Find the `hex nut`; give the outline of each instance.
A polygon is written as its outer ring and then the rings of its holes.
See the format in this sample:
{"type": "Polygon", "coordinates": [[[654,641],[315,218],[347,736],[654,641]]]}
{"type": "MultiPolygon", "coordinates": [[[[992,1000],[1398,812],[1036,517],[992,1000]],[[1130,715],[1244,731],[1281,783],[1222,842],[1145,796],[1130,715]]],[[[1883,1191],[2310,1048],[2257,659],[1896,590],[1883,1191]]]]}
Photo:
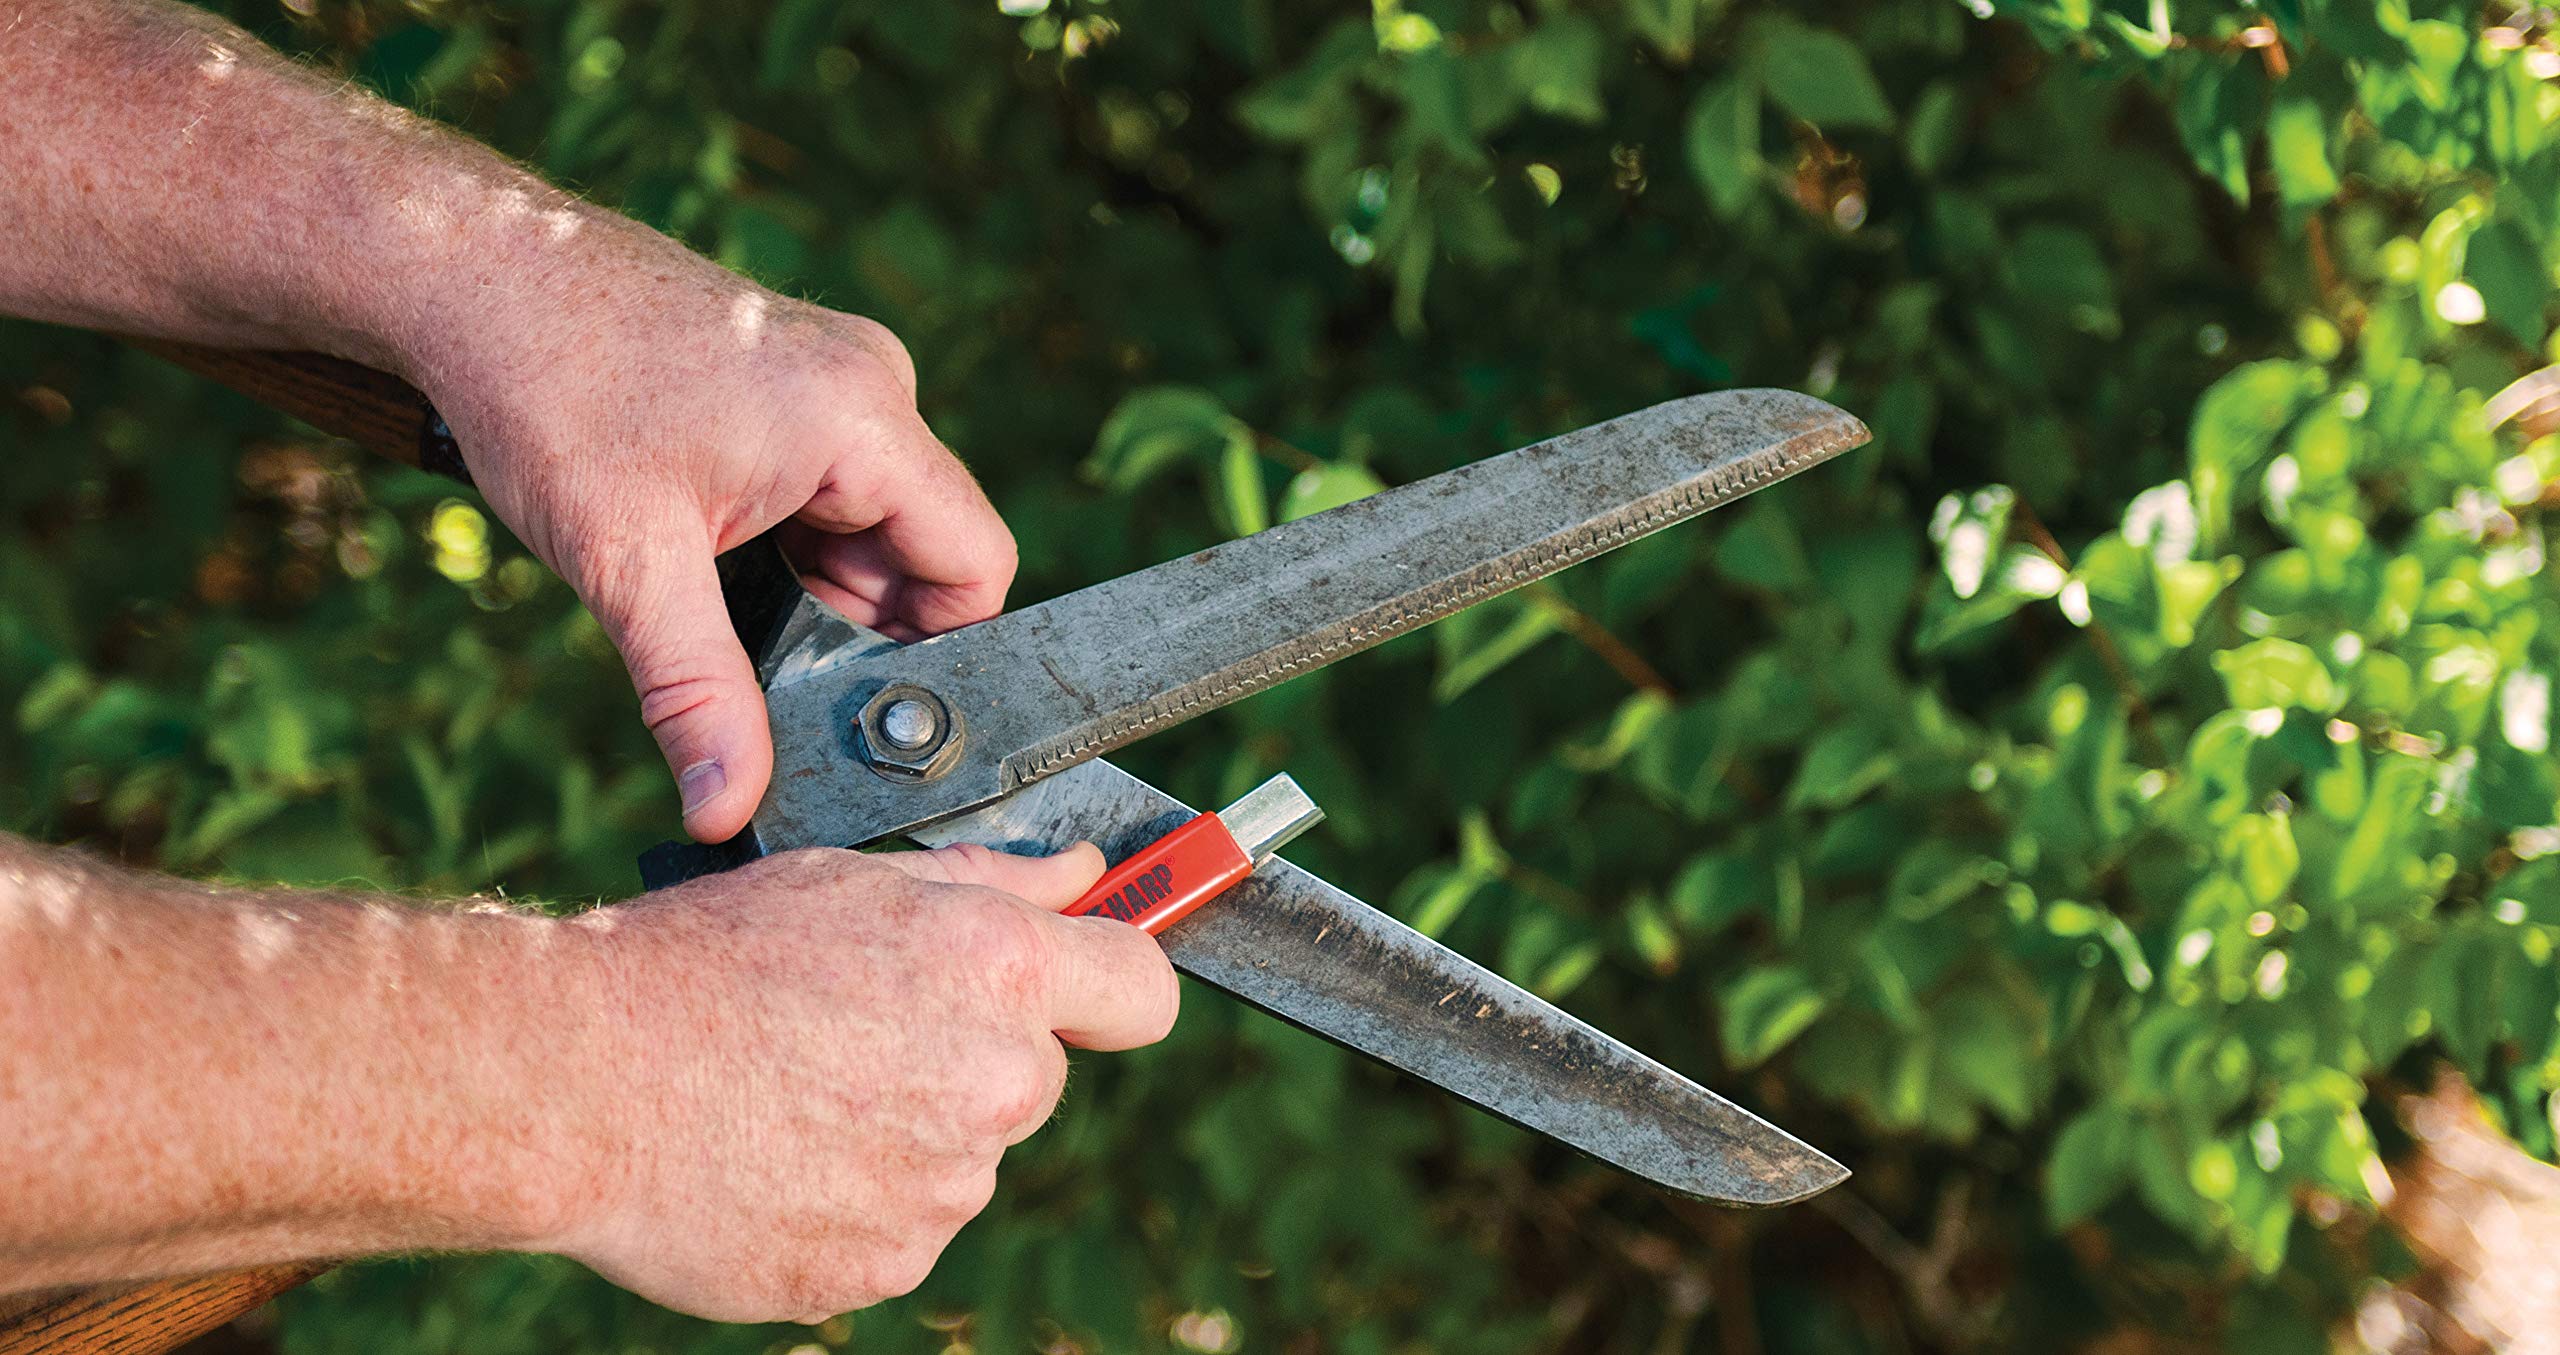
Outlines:
{"type": "Polygon", "coordinates": [[[861,759],[883,778],[904,781],[928,780],[945,772],[956,758],[964,733],[957,712],[932,691],[912,684],[896,683],[884,687],[867,700],[855,724],[861,759]],[[919,723],[925,726],[921,742],[892,739],[888,731],[894,723],[901,735],[914,734],[919,723]],[[889,719],[892,709],[900,710],[896,720],[889,719]],[[915,707],[924,708],[921,717],[915,707]]]}

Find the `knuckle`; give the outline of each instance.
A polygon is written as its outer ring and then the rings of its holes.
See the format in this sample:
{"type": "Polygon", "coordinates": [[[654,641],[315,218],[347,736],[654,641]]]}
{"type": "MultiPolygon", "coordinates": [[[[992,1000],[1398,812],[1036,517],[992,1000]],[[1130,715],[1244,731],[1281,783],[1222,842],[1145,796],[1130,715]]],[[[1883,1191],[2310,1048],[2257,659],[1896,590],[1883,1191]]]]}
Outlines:
{"type": "Polygon", "coordinates": [[[1057,1101],[1055,1084],[1063,1079],[1054,1077],[1047,1060],[1034,1050],[1017,1050],[989,1058],[983,1062],[984,1073],[975,1084],[975,1129],[991,1137],[1004,1135],[1017,1128],[1045,1120],[1057,1101]]]}
{"type": "Polygon", "coordinates": [[[801,848],[775,853],[746,863],[733,873],[739,881],[786,887],[812,887],[841,878],[858,868],[863,859],[860,853],[840,848],[801,848]]]}
{"type": "Polygon", "coordinates": [[[1167,1038],[1176,1024],[1180,1007],[1180,981],[1169,964],[1158,953],[1146,970],[1149,976],[1147,986],[1133,1000],[1133,1008],[1137,1015],[1131,1026],[1140,1044],[1152,1044],[1167,1038]]]}
{"type": "Polygon", "coordinates": [[[855,315],[833,315],[827,343],[812,350],[810,375],[842,396],[847,390],[867,387],[898,404],[912,406],[917,372],[911,353],[891,329],[875,320],[855,315]]]}
{"type": "Polygon", "coordinates": [[[1158,952],[1155,967],[1157,997],[1149,1020],[1146,1025],[1147,1043],[1155,1043],[1168,1037],[1177,1023],[1181,1004],[1181,982],[1171,964],[1158,952]]]}
{"type": "Polygon", "coordinates": [[[954,868],[955,878],[980,878],[995,865],[998,855],[993,849],[974,842],[963,842],[937,849],[944,863],[954,868]]]}
{"type": "Polygon", "coordinates": [[[896,365],[910,361],[909,352],[900,338],[886,324],[867,316],[847,314],[843,317],[844,332],[852,342],[880,360],[896,365]]]}
{"type": "Polygon", "coordinates": [[[1036,1041],[1036,1085],[1040,1088],[1038,1109],[1042,1119],[1054,1112],[1065,1092],[1070,1077],[1071,1065],[1065,1046],[1053,1036],[1044,1036],[1036,1041]]]}
{"type": "Polygon", "coordinates": [[[971,1170],[954,1173],[948,1180],[943,1205],[955,1229],[982,1213],[992,1200],[997,1187],[997,1174],[992,1164],[971,1170]]]}
{"type": "Polygon", "coordinates": [[[962,1070],[946,1101],[948,1138],[944,1146],[950,1150],[965,1153],[978,1151],[1017,1116],[1028,1113],[1031,1096],[1028,1080],[1020,1075],[1022,1061],[1006,1041],[990,1040],[962,1053],[955,1063],[962,1070]]]}
{"type": "Polygon", "coordinates": [[[1020,562],[1018,542],[1009,531],[992,535],[984,547],[988,572],[999,581],[1010,582],[1018,571],[1020,562]]]}
{"type": "Polygon", "coordinates": [[[1002,1011],[1015,1014],[1044,1008],[1057,963],[1045,916],[993,891],[977,891],[980,899],[963,914],[967,920],[954,929],[959,961],[971,968],[1002,1011]]]}
{"type": "Polygon", "coordinates": [[[890,1248],[871,1268],[869,1289],[881,1299],[906,1296],[922,1285],[938,1261],[942,1249],[938,1243],[908,1243],[890,1248]]]}

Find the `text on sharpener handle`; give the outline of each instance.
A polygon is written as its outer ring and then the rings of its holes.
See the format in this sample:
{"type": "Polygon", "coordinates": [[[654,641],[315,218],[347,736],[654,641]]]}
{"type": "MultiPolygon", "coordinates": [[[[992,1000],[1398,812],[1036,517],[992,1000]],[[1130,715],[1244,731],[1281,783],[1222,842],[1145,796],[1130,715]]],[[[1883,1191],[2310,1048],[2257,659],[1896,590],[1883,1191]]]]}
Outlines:
{"type": "Polygon", "coordinates": [[[1264,784],[1222,812],[1197,815],[1113,866],[1067,911],[1070,916],[1099,915],[1130,923],[1157,935],[1251,874],[1275,849],[1321,819],[1322,814],[1298,786],[1284,775],[1264,784]]]}

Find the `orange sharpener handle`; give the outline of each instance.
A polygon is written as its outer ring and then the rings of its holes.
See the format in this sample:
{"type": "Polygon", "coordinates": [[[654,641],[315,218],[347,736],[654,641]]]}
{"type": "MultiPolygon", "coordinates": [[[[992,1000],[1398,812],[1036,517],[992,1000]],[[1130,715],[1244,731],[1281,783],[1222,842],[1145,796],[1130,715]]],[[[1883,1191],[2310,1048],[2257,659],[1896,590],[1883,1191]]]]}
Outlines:
{"type": "Polygon", "coordinates": [[[1251,874],[1254,864],[1218,814],[1204,812],[1107,871],[1093,887],[1066,911],[1069,915],[1107,916],[1136,925],[1153,936],[1251,874]]]}

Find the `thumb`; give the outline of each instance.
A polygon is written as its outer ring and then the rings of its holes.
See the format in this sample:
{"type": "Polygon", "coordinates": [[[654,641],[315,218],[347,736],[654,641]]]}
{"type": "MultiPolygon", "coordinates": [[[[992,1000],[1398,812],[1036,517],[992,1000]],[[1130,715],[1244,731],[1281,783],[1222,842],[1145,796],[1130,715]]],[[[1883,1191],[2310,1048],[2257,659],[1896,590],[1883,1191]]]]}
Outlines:
{"type": "Polygon", "coordinates": [[[697,551],[683,551],[634,568],[626,584],[596,590],[586,599],[624,660],[639,696],[642,717],[659,743],[681,795],[686,831],[701,842],[725,841],[746,826],[767,787],[773,756],[763,694],[730,621],[708,542],[697,551]]]}
{"type": "MultiPolygon", "coordinates": [[[[1100,917],[1049,918],[1054,960],[1046,1003],[1046,1027],[1068,1044],[1094,1050],[1121,1050],[1154,1043],[1172,1028],[1180,1005],[1179,982],[1157,940],[1127,923],[1100,917]]],[[[873,857],[925,880],[997,888],[1054,913],[1067,908],[1101,876],[1105,858],[1092,844],[1080,842],[1046,859],[1016,856],[969,844],[923,852],[892,853],[873,857]]]]}
{"type": "Polygon", "coordinates": [[[1100,876],[1104,868],[1103,854],[1089,842],[1077,842],[1048,857],[1015,855],[968,842],[932,850],[878,854],[870,859],[891,865],[919,879],[937,883],[982,886],[1011,894],[1049,912],[1060,912],[1079,898],[1100,876]]]}

